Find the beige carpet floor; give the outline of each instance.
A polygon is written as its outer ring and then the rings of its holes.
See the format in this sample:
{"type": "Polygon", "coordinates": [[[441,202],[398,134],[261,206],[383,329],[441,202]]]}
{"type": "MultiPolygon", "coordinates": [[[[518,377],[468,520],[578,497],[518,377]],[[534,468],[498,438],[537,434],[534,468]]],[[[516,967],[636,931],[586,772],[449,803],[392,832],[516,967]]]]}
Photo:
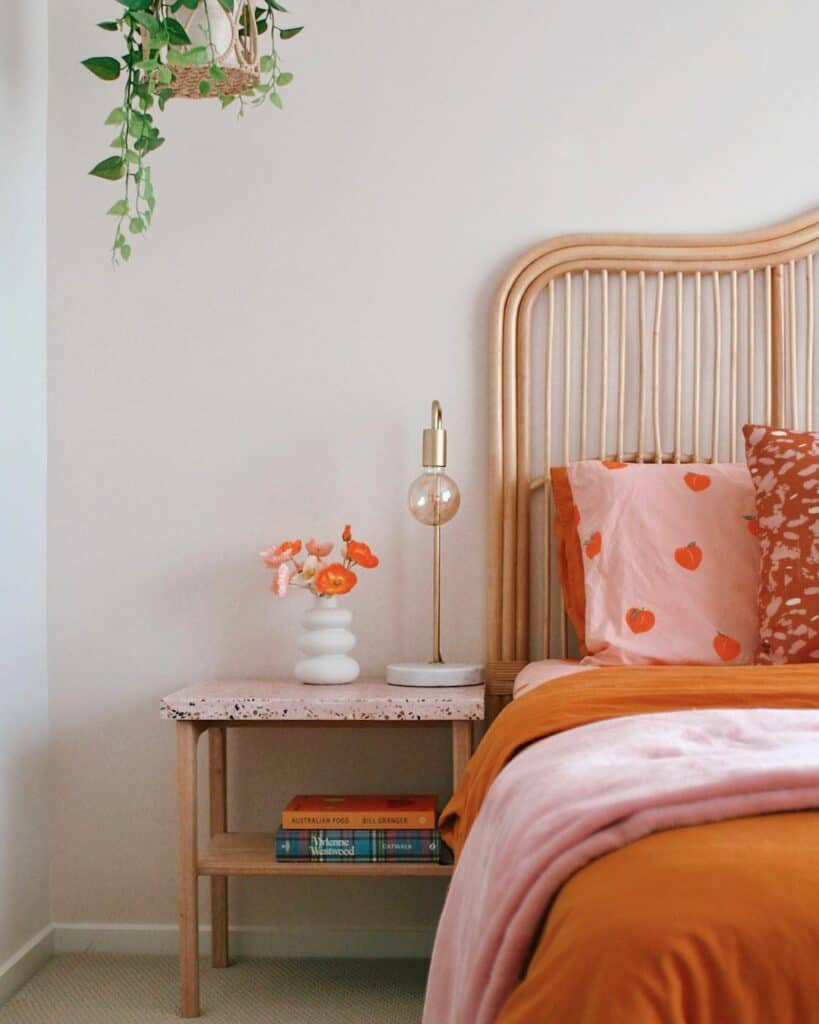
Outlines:
{"type": "MultiPolygon", "coordinates": [[[[208,1024],[419,1024],[428,962],[419,960],[264,960],[241,960],[226,970],[213,970],[203,960],[201,977],[202,1021],[208,1024]]],[[[177,1024],[177,963],[174,957],[81,954],[56,956],[0,1010],[0,1024],[177,1024]]]]}

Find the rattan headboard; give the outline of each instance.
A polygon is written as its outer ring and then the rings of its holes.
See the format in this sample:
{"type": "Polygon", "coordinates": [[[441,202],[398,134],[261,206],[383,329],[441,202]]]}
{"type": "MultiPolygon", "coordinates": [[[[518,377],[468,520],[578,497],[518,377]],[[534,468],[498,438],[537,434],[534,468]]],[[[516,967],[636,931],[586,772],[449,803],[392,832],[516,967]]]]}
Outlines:
{"type": "Polygon", "coordinates": [[[515,674],[532,657],[566,656],[569,640],[554,565],[549,467],[582,458],[614,457],[624,461],[717,461],[744,457],[740,432],[743,423],[753,421],[813,429],[818,419],[816,376],[815,264],[819,264],[819,210],[771,228],[742,234],[699,236],[582,235],[558,237],[526,252],[512,267],[500,286],[493,308],[490,379],[490,557],[488,619],[488,693],[508,697],[515,674]]]}

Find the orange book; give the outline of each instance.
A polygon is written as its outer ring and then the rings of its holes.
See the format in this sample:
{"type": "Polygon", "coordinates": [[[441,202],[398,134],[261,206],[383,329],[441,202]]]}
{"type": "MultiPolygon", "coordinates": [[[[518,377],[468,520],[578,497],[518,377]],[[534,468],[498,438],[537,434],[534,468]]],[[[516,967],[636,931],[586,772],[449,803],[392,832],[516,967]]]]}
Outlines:
{"type": "Polygon", "coordinates": [[[296,795],[288,804],[282,813],[282,828],[287,829],[430,829],[436,826],[436,795],[369,795],[347,796],[321,795],[296,795]]]}

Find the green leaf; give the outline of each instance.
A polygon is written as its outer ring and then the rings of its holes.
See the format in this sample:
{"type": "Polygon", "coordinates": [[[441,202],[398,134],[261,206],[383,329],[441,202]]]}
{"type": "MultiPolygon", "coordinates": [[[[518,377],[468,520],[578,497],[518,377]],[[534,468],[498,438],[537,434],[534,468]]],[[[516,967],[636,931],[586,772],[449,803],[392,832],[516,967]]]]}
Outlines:
{"type": "Polygon", "coordinates": [[[206,63],[209,57],[208,47],[204,46],[195,46],[184,52],[170,46],[168,53],[168,64],[173,65],[185,67],[194,66],[206,63]]]}
{"type": "Polygon", "coordinates": [[[182,24],[176,19],[169,16],[164,20],[164,26],[169,38],[170,43],[176,45],[189,45],[191,41],[189,36],[182,24]]]}
{"type": "Polygon", "coordinates": [[[215,80],[221,82],[226,80],[227,76],[223,70],[216,64],[211,64],[209,71],[210,76],[215,80]]]}
{"type": "Polygon", "coordinates": [[[136,234],[142,233],[144,229],[144,222],[141,218],[137,217],[131,220],[129,226],[131,233],[136,234]]]}
{"type": "Polygon", "coordinates": [[[111,148],[120,148],[123,144],[125,138],[124,133],[120,133],[110,144],[111,148]]]}
{"type": "Polygon", "coordinates": [[[298,27],[284,29],[280,31],[280,35],[281,39],[288,39],[293,37],[298,34],[303,30],[303,25],[298,27]]]}
{"type": "Polygon", "coordinates": [[[115,58],[109,57],[93,57],[82,60],[82,64],[90,71],[99,78],[107,81],[111,81],[118,78],[121,70],[121,65],[115,58]]]}
{"type": "Polygon", "coordinates": [[[104,123],[107,125],[115,125],[123,123],[125,120],[125,115],[123,109],[120,107],[113,109],[104,123]]]}
{"type": "Polygon", "coordinates": [[[211,89],[211,82],[206,79],[202,79],[199,83],[198,89],[200,96],[206,96],[210,93],[211,89]]]}
{"type": "Polygon", "coordinates": [[[152,124],[150,116],[136,110],[131,110],[129,124],[129,129],[131,134],[139,134],[152,124]]]}
{"type": "Polygon", "coordinates": [[[119,233],[115,240],[114,247],[117,249],[122,247],[126,243],[126,239],[123,234],[119,233]]]}
{"type": "Polygon", "coordinates": [[[234,13],[234,0],[218,0],[223,8],[230,13],[234,13]]]}
{"type": "Polygon", "coordinates": [[[108,215],[117,216],[124,216],[128,214],[128,205],[127,200],[121,199],[114,204],[108,211],[108,215]]]}
{"type": "Polygon", "coordinates": [[[285,86],[292,82],[293,78],[293,74],[289,72],[283,72],[277,76],[276,83],[279,86],[285,86]]]}
{"type": "Polygon", "coordinates": [[[117,180],[123,177],[125,173],[125,164],[121,157],[116,156],[112,156],[96,164],[88,174],[108,180],[117,180]]]}
{"type": "Polygon", "coordinates": [[[130,258],[132,250],[131,251],[131,246],[127,244],[123,244],[120,248],[120,253],[123,260],[127,262],[130,258]]]}
{"type": "Polygon", "coordinates": [[[158,59],[152,58],[145,60],[141,60],[135,63],[134,67],[140,70],[149,71],[156,70],[159,66],[158,59]]]}
{"type": "Polygon", "coordinates": [[[279,94],[275,92],[270,94],[270,99],[271,103],[279,109],[283,109],[283,103],[281,98],[279,94]]]}
{"type": "Polygon", "coordinates": [[[276,63],[272,55],[266,54],[261,57],[260,62],[260,69],[263,73],[267,73],[273,70],[276,63]]]}
{"type": "Polygon", "coordinates": [[[119,3],[125,7],[131,12],[136,11],[143,11],[150,10],[155,0],[118,0],[119,3]]]}
{"type": "Polygon", "coordinates": [[[105,21],[98,23],[98,27],[104,30],[109,31],[118,31],[120,27],[118,21],[105,21]]]}
{"type": "Polygon", "coordinates": [[[277,2],[277,0],[268,0],[272,8],[282,13],[287,13],[287,9],[277,2]]]}
{"type": "Polygon", "coordinates": [[[127,161],[133,165],[139,165],[140,160],[139,154],[133,150],[126,150],[125,156],[127,161]]]}
{"type": "Polygon", "coordinates": [[[221,102],[222,109],[224,109],[230,105],[236,100],[236,96],[231,94],[232,95],[222,95],[219,97],[221,102]]]}
{"type": "Polygon", "coordinates": [[[152,14],[141,11],[137,11],[132,14],[133,20],[152,33],[159,32],[162,27],[160,21],[152,14]]]}
{"type": "Polygon", "coordinates": [[[152,33],[149,38],[149,48],[152,53],[163,48],[169,44],[170,40],[169,34],[163,30],[158,31],[160,32],[152,33]]]}
{"type": "Polygon", "coordinates": [[[170,84],[173,79],[173,74],[170,69],[164,66],[162,66],[158,69],[157,78],[160,84],[170,84]]]}

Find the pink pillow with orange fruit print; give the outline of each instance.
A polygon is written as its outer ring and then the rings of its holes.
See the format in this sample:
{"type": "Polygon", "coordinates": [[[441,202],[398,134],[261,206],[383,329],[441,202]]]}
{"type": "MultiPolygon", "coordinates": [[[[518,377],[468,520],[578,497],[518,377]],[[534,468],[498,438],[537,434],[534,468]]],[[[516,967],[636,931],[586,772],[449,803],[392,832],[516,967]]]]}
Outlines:
{"type": "Polygon", "coordinates": [[[568,465],[568,476],[580,519],[577,528],[583,551],[585,588],[585,639],[590,661],[597,664],[750,664],[759,643],[757,598],[760,564],[752,480],[745,464],[627,464],[615,462],[584,461],[568,465]]]}

